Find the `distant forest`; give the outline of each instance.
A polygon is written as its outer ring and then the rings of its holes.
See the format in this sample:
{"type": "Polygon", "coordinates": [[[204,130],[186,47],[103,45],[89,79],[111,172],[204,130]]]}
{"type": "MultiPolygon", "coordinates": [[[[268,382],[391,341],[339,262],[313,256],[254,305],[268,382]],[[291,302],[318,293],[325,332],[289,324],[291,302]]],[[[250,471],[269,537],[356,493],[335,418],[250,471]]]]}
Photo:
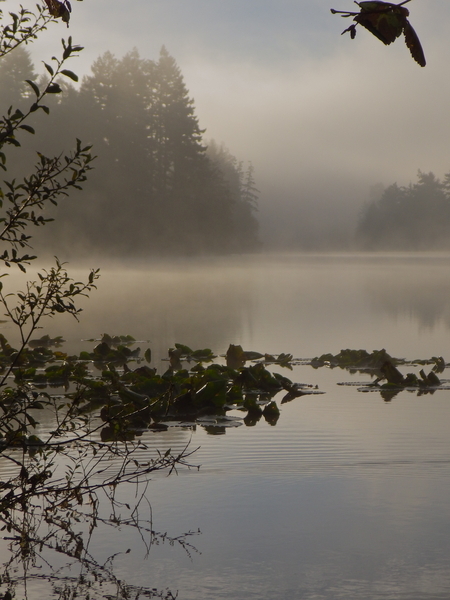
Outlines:
{"type": "MultiPolygon", "coordinates": [[[[257,209],[258,192],[251,163],[239,162],[227,149],[212,142],[207,146],[181,72],[175,60],[163,46],[158,61],[141,58],[135,49],[119,59],[108,51],[92,64],[92,75],[84,77],[78,89],[62,80],[63,93],[50,99],[51,125],[42,112],[36,113],[34,125],[39,133],[39,149],[49,155],[67,152],[79,137],[83,144],[93,144],[93,151],[97,158],[82,193],[59,205],[57,221],[41,240],[49,251],[64,249],[64,255],[85,255],[93,251],[112,256],[135,255],[161,255],[249,252],[259,248],[257,209]]],[[[15,52],[3,59],[0,66],[0,106],[5,113],[9,105],[21,106],[33,92],[25,81],[37,79],[29,53],[19,47],[15,52]]],[[[18,148],[16,162],[36,163],[36,154],[27,149],[18,148]]],[[[4,176],[7,181],[15,176],[13,166],[4,176]]]]}
{"type": "Polygon", "coordinates": [[[445,175],[441,182],[432,172],[426,173],[419,171],[418,176],[418,182],[405,187],[400,187],[396,183],[386,188],[380,198],[371,202],[365,206],[360,216],[356,236],[357,245],[366,250],[419,250],[450,249],[450,172],[445,175]]]}

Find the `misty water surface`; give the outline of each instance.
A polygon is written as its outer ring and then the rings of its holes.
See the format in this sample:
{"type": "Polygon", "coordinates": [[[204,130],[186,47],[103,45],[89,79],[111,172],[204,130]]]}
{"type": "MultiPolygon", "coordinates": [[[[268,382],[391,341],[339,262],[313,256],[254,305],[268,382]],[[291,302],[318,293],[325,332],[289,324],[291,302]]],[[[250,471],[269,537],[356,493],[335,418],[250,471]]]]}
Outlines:
{"type": "MultiPolygon", "coordinates": [[[[167,478],[159,473],[149,487],[155,529],[175,535],[200,528],[201,534],[190,539],[198,550],[189,556],[180,549],[169,545],[153,547],[147,559],[140,539],[125,532],[106,531],[95,543],[98,556],[106,558],[120,548],[132,551],[116,559],[117,576],[145,586],[178,590],[179,599],[355,600],[446,599],[450,596],[450,391],[421,396],[406,391],[385,403],[378,393],[361,393],[356,386],[341,386],[337,383],[367,381],[369,376],[336,369],[297,366],[291,371],[275,368],[294,381],[316,385],[326,394],[299,398],[281,407],[281,415],[276,427],[261,421],[254,427],[240,427],[214,437],[198,426],[195,432],[181,428],[144,436],[154,450],[178,449],[188,442],[199,448],[191,461],[202,466],[167,478]]],[[[177,342],[225,353],[229,343],[240,344],[247,350],[273,353],[288,352],[301,359],[346,348],[385,349],[393,356],[411,359],[442,355],[448,360],[450,317],[450,255],[290,255],[206,259],[105,269],[98,290],[86,304],[80,324],[53,320],[44,333],[66,337],[68,349],[86,347],[80,340],[104,334],[130,334],[140,340],[149,340],[157,365],[166,368],[167,348],[177,342]]]]}
{"type": "MultiPolygon", "coordinates": [[[[327,352],[337,353],[341,348],[385,348],[394,355],[413,358],[418,354],[446,354],[448,347],[447,333],[450,326],[450,255],[446,254],[326,254],[310,255],[294,254],[239,256],[227,258],[182,259],[163,262],[127,262],[122,265],[104,265],[94,259],[85,269],[68,268],[74,278],[85,278],[90,267],[101,267],[101,277],[90,299],[79,303],[83,308],[79,324],[68,318],[49,320],[44,327],[47,334],[63,336],[77,349],[81,340],[99,336],[103,333],[132,335],[139,340],[149,340],[155,357],[167,356],[167,349],[177,341],[193,348],[210,346],[216,352],[225,352],[230,342],[264,352],[289,352],[300,357],[310,357],[327,352]]],[[[3,285],[14,290],[21,286],[18,276],[11,274],[3,285]]],[[[3,326],[4,335],[13,339],[14,331],[8,326],[3,326]]]]}

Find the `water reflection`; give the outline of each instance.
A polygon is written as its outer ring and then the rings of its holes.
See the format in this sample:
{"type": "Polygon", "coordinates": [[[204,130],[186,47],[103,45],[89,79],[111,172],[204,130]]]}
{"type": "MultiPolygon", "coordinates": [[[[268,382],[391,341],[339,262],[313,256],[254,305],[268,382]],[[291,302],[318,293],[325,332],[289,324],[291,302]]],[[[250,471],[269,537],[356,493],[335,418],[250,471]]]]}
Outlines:
{"type": "Polygon", "coordinates": [[[399,263],[394,257],[387,260],[381,269],[372,274],[365,287],[368,302],[377,312],[386,314],[395,320],[400,316],[406,316],[412,323],[417,322],[421,329],[435,329],[441,324],[445,325],[446,329],[450,329],[450,281],[448,276],[450,272],[450,258],[446,256],[433,256],[425,257],[412,257],[399,263]]]}
{"type": "MultiPolygon", "coordinates": [[[[84,310],[80,324],[68,319],[48,321],[44,331],[53,337],[63,334],[76,351],[81,351],[81,341],[104,334],[130,334],[140,340],[149,340],[157,367],[159,358],[167,357],[167,349],[178,342],[197,348],[210,347],[223,354],[230,343],[269,353],[291,352],[298,357],[310,357],[347,348],[386,348],[400,357],[406,349],[427,341],[431,352],[446,355],[442,347],[450,325],[449,255],[422,255],[314,255],[286,254],[177,261],[139,265],[107,266],[102,269],[98,290],[83,305],[84,310]],[[396,328],[395,347],[389,345],[393,324],[396,328]],[[400,344],[399,336],[403,336],[404,344],[400,344]]],[[[16,290],[16,275],[3,283],[16,290]]],[[[6,324],[2,330],[7,338],[13,333],[6,324]]],[[[85,274],[86,270],[73,272],[75,277],[85,274]]]]}
{"type": "MultiPolygon", "coordinates": [[[[27,600],[42,596],[47,598],[108,597],[125,600],[131,597],[174,598],[172,592],[166,588],[162,591],[143,583],[136,585],[131,577],[124,580],[117,577],[114,566],[119,557],[132,551],[124,545],[120,533],[131,531],[136,534],[139,544],[133,543],[134,552],[139,546],[139,558],[148,556],[151,546],[165,544],[179,547],[189,555],[196,550],[190,539],[196,532],[182,533],[172,537],[153,528],[151,507],[146,496],[150,474],[164,470],[169,471],[182,467],[189,468],[190,451],[187,445],[175,457],[168,453],[147,457],[146,462],[139,462],[131,444],[123,445],[105,445],[90,439],[82,440],[75,422],[72,434],[59,445],[48,443],[45,448],[14,449],[2,446],[4,459],[15,466],[17,472],[7,477],[2,473],[0,506],[3,536],[1,546],[3,562],[0,582],[3,600],[18,597],[27,600]],[[103,539],[106,530],[113,530],[117,538],[115,544],[108,548],[108,554],[99,558],[97,538],[103,539]],[[134,487],[134,499],[129,497],[129,487],[134,487]]],[[[148,450],[144,444],[140,444],[141,452],[148,450]]]]}
{"type": "MultiPolygon", "coordinates": [[[[147,492],[152,514],[145,513],[153,531],[170,532],[165,544],[152,544],[148,554],[136,529],[105,527],[88,549],[99,565],[111,565],[116,580],[133,582],[128,592],[136,597],[179,595],[184,600],[257,598],[261,600],[447,600],[450,595],[450,444],[447,427],[450,419],[450,392],[444,389],[426,397],[399,390],[393,402],[381,402],[379,393],[362,394],[355,386],[339,386],[344,372],[296,364],[288,377],[317,384],[326,395],[300,396],[281,406],[276,428],[263,418],[257,426],[226,428],[227,435],[210,435],[204,427],[145,432],[139,462],[187,443],[199,448],[194,460],[201,470],[180,471],[174,478],[155,474],[147,492]],[[201,530],[202,535],[190,540],[199,551],[188,554],[169,543],[181,533],[201,530]],[[113,561],[111,548],[118,552],[113,561]]],[[[224,353],[230,342],[248,349],[272,353],[290,352],[296,357],[312,357],[346,348],[387,349],[392,356],[423,357],[448,355],[448,258],[432,256],[286,256],[282,257],[244,258],[129,270],[121,274],[108,269],[79,326],[51,323],[45,332],[52,336],[63,335],[77,352],[84,346],[79,340],[105,333],[134,335],[137,339],[150,340],[155,365],[168,366],[161,360],[175,341],[224,353]]],[[[132,506],[139,494],[134,487],[118,499],[132,506]]],[[[49,596],[35,581],[28,597],[49,596]]],[[[96,596],[118,593],[106,583],[96,596]]],[[[351,383],[361,382],[361,373],[344,374],[351,383]]]]}
{"type": "MultiPolygon", "coordinates": [[[[321,396],[288,405],[275,430],[253,430],[257,437],[239,436],[239,430],[227,446],[209,443],[202,438],[201,458],[208,473],[166,482],[153,490],[153,508],[159,519],[174,526],[191,521],[199,523],[203,534],[198,546],[203,553],[189,565],[165,554],[153,572],[160,582],[174,578],[184,598],[262,598],[354,599],[447,598],[450,589],[447,575],[450,553],[447,533],[449,529],[449,467],[447,425],[435,426],[448,412],[448,395],[431,406],[422,399],[399,398],[397,406],[386,406],[375,399],[347,390],[345,394],[321,396]],[[183,511],[179,513],[177,495],[182,499],[183,511]]],[[[137,576],[145,575],[139,567],[137,576]]]]}

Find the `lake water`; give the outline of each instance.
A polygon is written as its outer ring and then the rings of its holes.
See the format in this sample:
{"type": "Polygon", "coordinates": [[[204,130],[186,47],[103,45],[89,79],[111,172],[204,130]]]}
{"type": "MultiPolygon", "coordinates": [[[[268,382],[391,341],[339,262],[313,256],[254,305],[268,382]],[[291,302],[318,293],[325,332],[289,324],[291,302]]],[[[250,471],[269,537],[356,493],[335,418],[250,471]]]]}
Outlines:
{"type": "MultiPolygon", "coordinates": [[[[190,556],[179,547],[166,544],[152,547],[146,559],[140,538],[126,531],[108,531],[94,544],[97,555],[106,559],[113,551],[132,550],[116,559],[116,575],[135,584],[177,592],[180,600],[226,599],[309,600],[449,600],[450,588],[450,390],[420,396],[405,390],[386,403],[378,393],[361,393],[356,386],[341,386],[342,382],[369,382],[369,376],[340,370],[297,365],[291,370],[273,368],[296,382],[314,384],[325,394],[300,397],[283,406],[276,427],[262,420],[254,427],[229,428],[224,435],[210,435],[203,429],[174,429],[144,436],[152,449],[178,449],[189,442],[192,448],[200,447],[190,460],[201,469],[180,470],[177,476],[157,474],[148,489],[155,529],[175,536],[187,531],[201,531],[189,541],[197,548],[190,556]]],[[[228,344],[241,344],[244,349],[275,354],[285,352],[303,359],[346,348],[386,349],[391,355],[410,359],[440,356],[450,361],[450,254],[287,255],[220,258],[104,269],[98,290],[86,304],[80,324],[60,320],[49,322],[44,333],[65,336],[67,349],[91,348],[79,341],[103,334],[130,334],[140,340],[148,340],[157,366],[166,369],[167,348],[176,342],[225,354],[228,344]]],[[[418,373],[421,367],[401,368],[418,373]]]]}

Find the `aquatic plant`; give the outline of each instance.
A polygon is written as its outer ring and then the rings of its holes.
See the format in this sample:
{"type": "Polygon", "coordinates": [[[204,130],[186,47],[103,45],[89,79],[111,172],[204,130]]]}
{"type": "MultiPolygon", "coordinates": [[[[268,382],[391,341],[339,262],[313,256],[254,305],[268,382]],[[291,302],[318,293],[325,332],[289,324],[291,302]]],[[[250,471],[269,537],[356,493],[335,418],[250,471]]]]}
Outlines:
{"type": "Polygon", "coordinates": [[[335,368],[339,367],[353,373],[357,372],[370,374],[373,379],[370,383],[358,382],[343,382],[337,385],[357,386],[360,392],[379,391],[384,400],[389,401],[402,390],[417,392],[418,395],[434,393],[437,389],[450,389],[446,382],[441,381],[436,373],[442,373],[446,367],[446,363],[443,357],[434,356],[429,359],[417,359],[410,361],[398,358],[392,358],[384,349],[370,353],[365,350],[356,350],[346,349],[335,355],[328,353],[312,359],[310,363],[314,368],[325,367],[335,368]],[[401,366],[427,365],[432,364],[432,369],[426,374],[423,368],[417,374],[410,372],[405,375],[396,367],[401,366]]]}

